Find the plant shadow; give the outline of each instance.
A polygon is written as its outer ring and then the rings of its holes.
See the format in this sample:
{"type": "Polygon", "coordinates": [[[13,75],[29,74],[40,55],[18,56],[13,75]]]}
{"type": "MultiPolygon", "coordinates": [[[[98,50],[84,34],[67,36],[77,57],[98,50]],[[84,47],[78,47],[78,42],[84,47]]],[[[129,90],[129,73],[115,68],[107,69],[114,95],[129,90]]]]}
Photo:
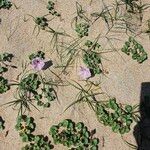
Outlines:
{"type": "Polygon", "coordinates": [[[134,128],[134,129],[133,133],[138,146],[137,150],[150,150],[150,82],[143,82],[141,85],[140,103],[140,116],[141,116],[140,120],[134,128]]]}
{"type": "Polygon", "coordinates": [[[45,62],[45,64],[42,70],[46,70],[47,69],[53,65],[53,63],[50,59],[49,61],[45,62]]]}

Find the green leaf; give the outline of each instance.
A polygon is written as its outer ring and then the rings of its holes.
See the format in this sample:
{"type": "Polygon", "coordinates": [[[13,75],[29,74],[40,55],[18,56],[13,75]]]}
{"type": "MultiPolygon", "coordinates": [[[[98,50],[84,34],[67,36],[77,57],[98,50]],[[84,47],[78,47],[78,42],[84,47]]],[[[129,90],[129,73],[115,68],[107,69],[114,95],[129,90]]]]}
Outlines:
{"type": "Polygon", "coordinates": [[[122,128],[121,127],[119,131],[120,133],[121,134],[125,134],[126,130],[126,129],[127,128],[123,127],[122,128]]]}
{"type": "Polygon", "coordinates": [[[84,134],[85,137],[89,138],[90,136],[89,130],[88,132],[87,130],[84,134]]]}
{"type": "Polygon", "coordinates": [[[98,150],[98,147],[96,146],[94,146],[89,149],[91,150],[98,150]]]}
{"type": "Polygon", "coordinates": [[[99,144],[99,139],[95,138],[92,140],[92,145],[96,146],[97,145],[99,144]]]}
{"type": "Polygon", "coordinates": [[[127,126],[131,125],[133,121],[131,120],[126,120],[126,122],[127,126]]]}
{"type": "Polygon", "coordinates": [[[126,104],[125,109],[127,112],[132,112],[133,109],[131,105],[127,105],[126,104]]]}
{"type": "Polygon", "coordinates": [[[63,127],[68,127],[69,121],[67,119],[63,121],[62,124],[63,127]]]}
{"type": "Polygon", "coordinates": [[[58,126],[54,125],[50,128],[50,134],[55,135],[58,131],[58,126]]]}
{"type": "Polygon", "coordinates": [[[76,128],[79,130],[81,130],[84,126],[85,125],[81,122],[80,122],[76,124],[76,128]]]}
{"type": "Polygon", "coordinates": [[[89,139],[87,138],[82,138],[82,142],[85,146],[86,145],[89,143],[89,139]]]}
{"type": "Polygon", "coordinates": [[[50,103],[48,102],[43,105],[43,106],[47,108],[51,107],[50,106],[50,103]]]}
{"type": "Polygon", "coordinates": [[[120,126],[120,125],[115,123],[112,127],[112,131],[116,133],[119,132],[120,126]]]}
{"type": "Polygon", "coordinates": [[[29,138],[27,134],[24,134],[22,137],[22,141],[24,142],[28,142],[29,140],[29,138]]]}

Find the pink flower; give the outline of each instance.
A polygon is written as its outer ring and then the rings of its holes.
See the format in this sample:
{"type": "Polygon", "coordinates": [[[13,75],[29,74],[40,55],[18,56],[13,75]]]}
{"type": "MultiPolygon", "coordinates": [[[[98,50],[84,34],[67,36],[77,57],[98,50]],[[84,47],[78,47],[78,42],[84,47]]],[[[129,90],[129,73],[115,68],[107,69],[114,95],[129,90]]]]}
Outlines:
{"type": "Polygon", "coordinates": [[[34,69],[40,71],[38,70],[42,70],[43,66],[44,68],[45,62],[42,60],[44,59],[42,59],[38,57],[33,59],[31,64],[33,68],[34,69]]]}
{"type": "Polygon", "coordinates": [[[86,79],[90,77],[91,77],[91,73],[89,68],[83,67],[81,66],[79,71],[79,75],[82,79],[86,79]]]}

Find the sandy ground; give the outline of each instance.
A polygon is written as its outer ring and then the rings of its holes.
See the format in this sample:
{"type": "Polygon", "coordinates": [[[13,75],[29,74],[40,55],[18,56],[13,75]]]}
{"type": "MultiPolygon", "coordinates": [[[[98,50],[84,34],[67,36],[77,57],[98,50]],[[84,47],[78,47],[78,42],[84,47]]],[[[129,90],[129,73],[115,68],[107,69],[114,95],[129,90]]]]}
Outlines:
{"type": "MultiPolygon", "coordinates": [[[[32,14],[32,16],[41,16],[47,13],[46,8],[47,0],[12,0],[20,8],[16,10],[13,6],[10,10],[0,10],[0,17],[2,21],[0,25],[0,52],[9,52],[14,54],[15,56],[13,63],[18,66],[18,69],[10,69],[9,74],[5,75],[10,79],[15,79],[17,75],[21,72],[21,62],[28,59],[28,55],[34,51],[43,50],[46,54],[47,58],[53,60],[54,64],[58,61],[51,53],[52,49],[50,47],[50,35],[41,31],[39,36],[32,34],[34,27],[34,23],[31,17],[27,22],[24,22],[24,16],[27,14],[32,14]]],[[[109,127],[105,127],[98,122],[92,110],[85,104],[81,104],[71,108],[63,114],[63,111],[70,103],[74,101],[77,91],[70,87],[64,87],[62,88],[58,88],[58,95],[60,103],[56,101],[52,103],[51,108],[47,110],[41,109],[40,113],[34,109],[29,114],[34,117],[37,125],[35,133],[47,135],[49,128],[52,124],[56,124],[63,119],[70,118],[75,121],[82,121],[91,129],[96,129],[96,135],[94,135],[100,139],[100,150],[131,150],[121,139],[120,135],[113,133],[109,127]],[[44,117],[43,120],[39,118],[44,117]]],[[[105,76],[103,76],[101,80],[101,88],[109,95],[115,97],[119,102],[123,103],[134,104],[139,103],[140,99],[141,82],[150,82],[150,61],[149,59],[142,64],[138,64],[129,57],[122,53],[112,52],[104,55],[103,64],[104,68],[110,73],[105,76]]],[[[15,131],[14,127],[16,123],[17,110],[14,110],[10,107],[0,107],[0,115],[5,119],[5,130],[0,135],[0,150],[20,150],[23,145],[17,131],[15,131]],[[7,137],[5,137],[6,131],[9,131],[7,137]]],[[[58,0],[56,7],[61,13],[62,17],[61,22],[58,18],[54,23],[50,24],[55,27],[61,27],[71,35],[75,35],[71,28],[70,22],[74,15],[75,9],[75,0],[58,0]]],[[[94,11],[99,9],[101,3],[97,0],[94,0],[90,8],[89,4],[90,0],[79,0],[83,7],[89,11],[94,11]]],[[[94,38],[106,28],[102,26],[105,25],[98,20],[90,31],[90,39],[94,38]]],[[[149,46],[150,42],[147,35],[142,35],[136,39],[142,44],[149,55],[150,56],[149,46]]],[[[5,94],[0,96],[0,105],[13,99],[14,88],[5,94]]],[[[121,36],[121,41],[115,42],[115,46],[119,49],[127,38],[126,34],[121,36]]],[[[125,135],[126,139],[132,143],[136,143],[132,131],[130,133],[125,135]]],[[[70,75],[66,76],[66,77],[74,80],[76,71],[70,75]]],[[[66,150],[66,147],[56,146],[54,150],[66,150]]],[[[145,13],[145,20],[150,17],[150,10],[145,13]]],[[[101,38],[100,42],[104,45],[105,43],[101,38]]],[[[143,2],[149,2],[149,0],[145,1],[143,2]]]]}

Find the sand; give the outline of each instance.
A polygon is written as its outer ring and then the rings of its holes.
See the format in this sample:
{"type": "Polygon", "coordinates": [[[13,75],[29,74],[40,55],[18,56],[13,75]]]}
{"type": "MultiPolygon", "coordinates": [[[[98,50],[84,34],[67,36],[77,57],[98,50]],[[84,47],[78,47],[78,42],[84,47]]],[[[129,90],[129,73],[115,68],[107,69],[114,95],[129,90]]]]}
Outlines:
{"type": "MultiPolygon", "coordinates": [[[[17,10],[14,6],[9,10],[0,10],[0,17],[2,21],[0,25],[0,52],[9,52],[15,55],[12,63],[19,67],[16,69],[10,69],[8,74],[4,75],[10,80],[15,80],[18,74],[22,71],[20,62],[28,60],[28,55],[39,50],[45,51],[47,59],[51,59],[55,66],[59,60],[55,57],[56,53],[52,54],[52,49],[50,46],[50,40],[51,38],[48,33],[41,31],[39,35],[33,34],[34,25],[33,19],[26,14],[34,16],[41,16],[47,13],[46,7],[47,1],[45,0],[12,0],[18,8],[17,10]],[[29,20],[24,23],[24,17],[29,20]]],[[[29,115],[34,117],[37,126],[36,129],[35,134],[39,134],[48,135],[51,141],[53,139],[47,134],[51,125],[56,124],[63,119],[70,118],[75,121],[83,121],[91,130],[96,128],[96,135],[94,135],[100,139],[99,150],[131,150],[123,141],[120,135],[113,133],[109,127],[105,127],[98,122],[93,111],[85,104],[80,104],[70,108],[67,112],[63,112],[68,105],[75,100],[75,97],[78,91],[71,87],[60,87],[57,89],[59,101],[53,101],[50,109],[40,109],[40,112],[33,108],[29,115]],[[43,120],[39,118],[44,117],[43,120]]],[[[109,95],[116,98],[118,102],[126,104],[136,104],[140,102],[141,86],[142,82],[150,82],[150,60],[148,59],[143,64],[139,64],[126,55],[119,51],[120,52],[111,52],[103,55],[103,66],[108,72],[107,76],[98,77],[94,80],[99,80],[102,82],[100,88],[109,95]]],[[[16,123],[17,110],[15,110],[10,107],[0,107],[0,116],[2,116],[5,121],[5,130],[0,133],[0,150],[20,150],[23,145],[17,131],[16,132],[14,127],[16,123]],[[4,136],[8,130],[8,136],[4,136]]],[[[52,27],[63,28],[68,34],[72,36],[76,35],[71,26],[71,21],[75,14],[75,0],[57,0],[56,7],[62,14],[62,18],[50,23],[52,27]]],[[[98,33],[103,33],[106,29],[105,24],[99,19],[90,30],[90,35],[87,39],[97,38],[98,33]]],[[[97,0],[93,0],[91,6],[89,6],[90,0],[79,0],[85,10],[89,13],[101,9],[101,3],[97,0]]],[[[143,45],[149,56],[150,56],[149,46],[150,44],[149,37],[145,33],[135,38],[143,45]]],[[[12,88],[10,91],[0,96],[0,104],[3,104],[12,100],[13,100],[13,94],[16,88],[12,88]]],[[[128,37],[124,34],[118,36],[122,41],[114,41],[114,45],[119,50],[128,37]]],[[[70,79],[74,79],[82,84],[82,83],[76,76],[76,69],[75,69],[67,75],[62,75],[62,78],[70,79]]],[[[132,143],[136,145],[132,130],[130,133],[125,135],[125,138],[132,143]]],[[[144,14],[144,20],[150,19],[150,8],[144,14]]],[[[58,145],[53,149],[57,150],[68,150],[63,146],[58,145]]],[[[101,44],[105,47],[105,40],[100,39],[101,44]]],[[[60,70],[55,68],[55,72],[59,74],[60,70]]],[[[143,0],[143,2],[149,2],[149,0],[143,0]]],[[[105,0],[109,3],[113,1],[105,0]]],[[[48,71],[44,72],[49,75],[48,71]]],[[[112,33],[109,36],[116,34],[112,33]]],[[[64,39],[69,41],[69,38],[64,39]]],[[[61,40],[64,40],[62,36],[61,40]]]]}

